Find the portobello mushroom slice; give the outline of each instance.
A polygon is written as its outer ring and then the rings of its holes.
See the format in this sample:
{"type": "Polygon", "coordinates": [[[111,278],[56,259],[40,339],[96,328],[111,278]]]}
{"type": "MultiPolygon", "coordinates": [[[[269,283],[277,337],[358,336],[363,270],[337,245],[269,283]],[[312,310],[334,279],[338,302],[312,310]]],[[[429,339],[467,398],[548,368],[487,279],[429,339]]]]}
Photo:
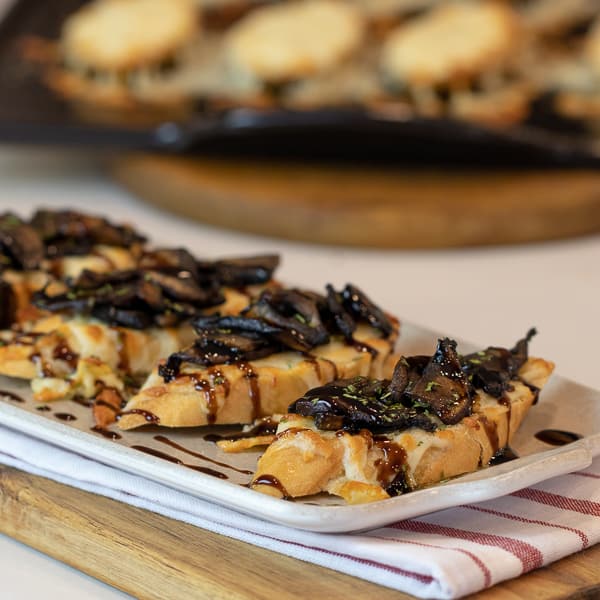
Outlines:
{"type": "Polygon", "coordinates": [[[454,424],[458,422],[470,413],[472,406],[472,388],[462,368],[456,349],[456,341],[445,338],[438,341],[435,353],[424,369],[420,378],[404,392],[413,403],[420,404],[433,411],[445,425],[454,424]]]}
{"type": "Polygon", "coordinates": [[[44,247],[42,241],[34,229],[12,213],[6,213],[0,217],[0,271],[9,268],[20,270],[34,270],[39,268],[44,257],[44,247]]]}
{"type": "Polygon", "coordinates": [[[66,210],[59,211],[49,210],[40,210],[35,213],[30,222],[32,228],[38,233],[44,244],[47,257],[51,258],[69,255],[78,255],[87,254],[95,244],[102,244],[112,246],[129,247],[135,244],[143,244],[147,239],[128,225],[116,225],[104,218],[66,210]]]}

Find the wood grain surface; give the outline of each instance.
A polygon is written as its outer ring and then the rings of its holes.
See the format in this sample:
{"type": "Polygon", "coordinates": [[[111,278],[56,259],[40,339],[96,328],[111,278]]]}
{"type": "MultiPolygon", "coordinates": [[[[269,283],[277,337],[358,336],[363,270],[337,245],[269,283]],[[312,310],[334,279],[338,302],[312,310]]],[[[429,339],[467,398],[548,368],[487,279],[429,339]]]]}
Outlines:
{"type": "Polygon", "coordinates": [[[239,161],[147,155],[132,155],[118,159],[113,166],[114,177],[140,198],[164,209],[216,226],[281,238],[328,244],[388,248],[431,248],[531,242],[600,232],[600,172],[592,170],[408,170],[351,165],[325,166],[284,163],[239,161]]]}
{"type": "MultiPolygon", "coordinates": [[[[402,600],[410,596],[333,571],[265,550],[133,507],[7,467],[0,466],[0,528],[2,532],[80,570],[141,599],[168,600],[172,599],[263,600],[294,598],[369,598],[402,600]]],[[[505,582],[476,596],[482,600],[559,599],[600,582],[600,545],[517,579],[505,582]]]]}

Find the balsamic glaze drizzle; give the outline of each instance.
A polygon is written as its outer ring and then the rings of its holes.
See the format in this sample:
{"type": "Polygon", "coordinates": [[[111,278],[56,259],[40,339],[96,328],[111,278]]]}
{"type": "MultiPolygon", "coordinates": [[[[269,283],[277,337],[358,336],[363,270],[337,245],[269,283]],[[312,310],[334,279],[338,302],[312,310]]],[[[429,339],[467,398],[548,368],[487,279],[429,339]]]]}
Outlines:
{"type": "Polygon", "coordinates": [[[146,446],[138,445],[133,445],[130,447],[145,453],[179,465],[213,476],[220,479],[228,479],[227,475],[219,471],[205,467],[185,463],[179,459],[170,455],[146,446]]]}
{"type": "Polygon", "coordinates": [[[252,475],[254,471],[239,469],[229,464],[212,459],[200,453],[191,450],[177,443],[162,435],[156,435],[153,439],[159,442],[165,444],[190,455],[210,463],[233,470],[240,473],[245,474],[252,475]]]}
{"type": "Polygon", "coordinates": [[[0,397],[4,397],[14,402],[20,403],[24,403],[25,401],[23,398],[16,394],[15,393],[4,390],[0,390],[0,397]]]}
{"type": "Polygon", "coordinates": [[[582,438],[584,436],[573,432],[554,429],[539,430],[535,435],[535,438],[550,445],[559,446],[574,442],[582,438]]]}

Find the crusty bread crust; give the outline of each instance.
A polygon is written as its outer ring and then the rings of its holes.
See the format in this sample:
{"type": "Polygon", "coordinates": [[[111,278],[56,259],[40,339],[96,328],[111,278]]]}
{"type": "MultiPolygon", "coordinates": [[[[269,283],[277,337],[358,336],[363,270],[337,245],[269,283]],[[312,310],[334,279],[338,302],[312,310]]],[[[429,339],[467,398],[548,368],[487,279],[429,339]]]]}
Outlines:
{"type": "Polygon", "coordinates": [[[153,414],[161,425],[169,427],[187,427],[214,424],[251,423],[255,418],[286,412],[290,403],[310,389],[339,378],[355,377],[360,375],[381,378],[390,377],[397,358],[392,353],[397,333],[384,340],[374,328],[360,325],[355,334],[355,339],[378,351],[376,357],[357,346],[349,345],[339,339],[313,349],[308,356],[295,352],[284,352],[247,363],[221,365],[208,368],[185,364],[175,381],[166,383],[155,369],[138,394],[129,401],[119,422],[120,429],[131,429],[148,423],[147,413],[153,414]]]}
{"type": "MultiPolygon", "coordinates": [[[[293,414],[281,420],[276,438],[259,460],[253,486],[257,490],[276,497],[298,497],[323,492],[340,496],[350,503],[364,503],[389,497],[385,490],[394,472],[385,473],[385,466],[389,464],[389,457],[371,433],[364,430],[357,434],[317,430],[312,419],[293,414]]],[[[536,358],[530,358],[519,371],[520,381],[511,381],[513,389],[500,401],[480,391],[472,414],[457,424],[439,429],[432,433],[416,428],[385,435],[405,456],[402,467],[410,489],[418,489],[486,466],[497,451],[507,446],[535,400],[535,394],[527,384],[542,388],[555,367],[551,362],[536,358]]]]}

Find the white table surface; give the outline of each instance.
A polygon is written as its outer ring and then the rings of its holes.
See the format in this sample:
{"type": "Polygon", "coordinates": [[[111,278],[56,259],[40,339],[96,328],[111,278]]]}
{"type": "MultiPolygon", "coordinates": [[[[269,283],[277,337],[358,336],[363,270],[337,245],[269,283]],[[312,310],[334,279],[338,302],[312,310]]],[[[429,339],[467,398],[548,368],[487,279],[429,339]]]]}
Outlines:
{"type": "MultiPolygon", "coordinates": [[[[559,374],[600,389],[600,236],[531,245],[477,249],[438,251],[373,251],[307,245],[220,230],[172,217],[139,201],[111,181],[105,169],[106,157],[89,155],[82,151],[63,151],[17,147],[0,147],[0,213],[9,210],[26,216],[38,206],[71,207],[130,222],[147,232],[157,244],[184,245],[200,256],[211,257],[269,252],[278,252],[283,258],[278,275],[281,280],[318,289],[330,282],[339,287],[350,280],[366,290],[375,301],[404,319],[484,345],[510,345],[534,324],[540,332],[531,345],[533,353],[555,360],[559,374]]],[[[1,597],[10,600],[37,598],[68,600],[95,598],[109,600],[128,596],[10,539],[0,536],[0,565],[1,597]]]]}

